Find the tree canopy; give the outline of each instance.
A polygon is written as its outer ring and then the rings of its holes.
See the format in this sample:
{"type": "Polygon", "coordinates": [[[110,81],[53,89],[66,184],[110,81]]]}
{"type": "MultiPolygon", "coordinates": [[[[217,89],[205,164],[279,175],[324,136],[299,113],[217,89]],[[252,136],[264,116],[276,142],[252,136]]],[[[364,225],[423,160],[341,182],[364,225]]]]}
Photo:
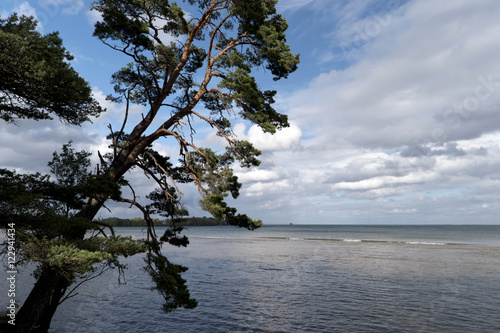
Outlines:
{"type": "Polygon", "coordinates": [[[56,115],[60,120],[69,124],[78,125],[100,114],[103,110],[91,95],[91,90],[87,82],[69,65],[68,61],[73,59],[72,55],[62,46],[62,42],[57,33],[43,35],[36,31],[37,22],[32,17],[20,16],[15,14],[6,19],[0,19],[0,119],[10,122],[27,118],[39,120],[44,119],[50,119],[56,115]]]}
{"type": "MultiPolygon", "coordinates": [[[[228,223],[251,228],[258,227],[261,222],[252,220],[245,215],[235,215],[236,211],[225,204],[224,199],[229,193],[234,197],[238,196],[239,184],[230,167],[236,162],[248,167],[259,163],[256,157],[261,153],[247,142],[239,141],[232,133],[232,115],[236,113],[242,118],[259,125],[264,131],[273,133],[278,129],[288,126],[287,117],[277,112],[272,106],[276,91],[262,91],[252,75],[252,68],[266,67],[273,75],[274,80],[285,78],[298,67],[299,57],[291,53],[284,33],[288,26],[285,19],[276,12],[275,0],[233,1],[184,1],[192,13],[200,15],[188,14],[174,2],[164,1],[116,1],[102,0],[95,2],[93,9],[102,13],[102,20],[96,24],[94,35],[110,47],[130,57],[131,62],[113,75],[116,95],[110,98],[144,105],[148,111],[131,132],[124,136],[122,132],[112,132],[111,137],[125,138],[105,171],[111,177],[116,179],[140,160],[144,160],[145,149],[160,138],[171,138],[178,142],[184,165],[203,197],[201,206],[219,219],[225,219],[228,223]],[[191,125],[191,119],[198,119],[212,126],[220,136],[227,140],[228,150],[220,155],[208,148],[203,148],[188,140],[188,135],[195,130],[191,125]],[[160,121],[160,126],[152,128],[153,120],[160,121]]],[[[160,188],[168,195],[165,184],[160,184],[160,188]]]]}

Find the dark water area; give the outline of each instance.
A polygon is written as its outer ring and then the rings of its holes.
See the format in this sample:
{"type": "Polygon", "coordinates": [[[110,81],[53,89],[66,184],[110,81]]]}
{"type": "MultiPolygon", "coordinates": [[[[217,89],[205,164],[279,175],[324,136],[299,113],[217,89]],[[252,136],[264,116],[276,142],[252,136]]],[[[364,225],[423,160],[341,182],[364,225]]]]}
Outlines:
{"type": "MultiPolygon", "coordinates": [[[[162,299],[156,291],[152,291],[148,275],[139,268],[143,266],[142,256],[126,258],[129,268],[126,274],[127,284],[117,284],[117,272],[110,272],[81,286],[77,296],[66,301],[57,312],[50,332],[500,332],[500,226],[268,226],[254,232],[228,227],[194,227],[186,230],[192,244],[183,249],[164,247],[173,261],[188,266],[189,270],[185,275],[192,294],[200,303],[194,310],[180,310],[167,314],[161,311],[162,299]]],[[[120,233],[141,238],[141,228],[121,228],[120,233]]]]}

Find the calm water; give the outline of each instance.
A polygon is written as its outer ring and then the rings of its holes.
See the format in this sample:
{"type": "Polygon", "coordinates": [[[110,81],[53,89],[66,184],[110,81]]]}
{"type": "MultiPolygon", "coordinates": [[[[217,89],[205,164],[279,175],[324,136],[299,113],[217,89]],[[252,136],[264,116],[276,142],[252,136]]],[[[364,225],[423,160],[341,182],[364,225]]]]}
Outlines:
{"type": "MultiPolygon", "coordinates": [[[[192,243],[185,249],[166,247],[174,261],[188,266],[190,270],[185,274],[192,294],[200,303],[195,310],[180,310],[167,315],[160,310],[162,300],[156,291],[151,291],[149,278],[140,268],[143,264],[141,257],[128,258],[127,285],[118,285],[114,271],[81,287],[78,296],[67,301],[57,312],[50,332],[455,332],[500,332],[500,226],[268,226],[253,232],[230,227],[194,227],[186,231],[192,243]]],[[[121,228],[120,233],[141,238],[141,228],[121,228]]]]}

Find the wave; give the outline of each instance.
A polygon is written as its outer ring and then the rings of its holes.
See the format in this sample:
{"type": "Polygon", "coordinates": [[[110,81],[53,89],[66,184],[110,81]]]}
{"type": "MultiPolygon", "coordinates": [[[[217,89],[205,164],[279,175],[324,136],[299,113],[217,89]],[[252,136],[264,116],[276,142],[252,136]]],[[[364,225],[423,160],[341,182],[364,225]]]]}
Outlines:
{"type": "Polygon", "coordinates": [[[419,245],[443,246],[448,245],[465,245],[467,244],[451,243],[442,242],[422,241],[408,241],[388,240],[366,239],[353,239],[349,238],[343,239],[321,238],[306,238],[288,237],[284,237],[275,236],[271,237],[256,237],[262,239],[274,240],[307,241],[324,241],[335,242],[358,243],[379,243],[396,244],[419,245]]]}
{"type": "Polygon", "coordinates": [[[433,242],[414,241],[409,241],[407,242],[402,242],[402,243],[414,245],[441,245],[439,246],[446,245],[454,245],[451,243],[433,242]]]}
{"type": "Polygon", "coordinates": [[[350,242],[355,243],[362,242],[362,240],[358,239],[344,239],[341,241],[346,242],[350,242]]]}
{"type": "Polygon", "coordinates": [[[294,241],[292,242],[301,241],[314,241],[335,242],[339,242],[355,244],[366,243],[374,243],[397,244],[405,245],[426,246],[437,246],[460,245],[472,245],[474,244],[451,242],[425,240],[405,240],[369,239],[347,238],[319,238],[297,237],[275,236],[246,237],[230,236],[195,235],[194,235],[187,235],[191,238],[230,240],[245,240],[249,241],[254,240],[268,240],[270,241],[275,240],[294,241]]]}

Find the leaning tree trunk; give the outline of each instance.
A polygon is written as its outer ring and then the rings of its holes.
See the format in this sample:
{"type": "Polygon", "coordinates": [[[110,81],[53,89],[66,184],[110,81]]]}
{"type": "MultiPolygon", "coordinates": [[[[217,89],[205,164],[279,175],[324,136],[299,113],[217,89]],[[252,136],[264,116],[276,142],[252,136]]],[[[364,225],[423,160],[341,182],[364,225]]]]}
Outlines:
{"type": "MultiPolygon", "coordinates": [[[[40,276],[36,282],[28,297],[20,309],[16,317],[16,326],[15,331],[21,333],[33,332],[42,333],[47,332],[50,327],[51,322],[59,304],[71,282],[66,278],[57,272],[57,270],[49,267],[43,267],[40,276]]],[[[104,201],[90,199],[86,206],[78,213],[80,217],[92,220],[104,203],[104,201]]],[[[83,239],[85,235],[85,230],[77,237],[83,239]]]]}
{"type": "MultiPolygon", "coordinates": [[[[16,317],[16,325],[16,331],[25,333],[32,332],[47,332],[50,326],[51,321],[63,296],[71,282],[58,274],[56,270],[47,267],[42,269],[41,274],[23,305],[20,309],[16,317]]],[[[145,140],[138,139],[127,148],[122,150],[119,155],[115,157],[113,161],[103,176],[112,182],[117,182],[122,175],[129,170],[138,154],[145,149],[149,142],[145,140]]],[[[90,198],[87,203],[76,216],[92,221],[107,199],[107,195],[100,198],[90,198]]],[[[145,124],[144,119],[134,130],[132,137],[139,137],[151,120],[145,124]]],[[[75,238],[84,239],[87,230],[82,230],[75,238]]]]}
{"type": "MultiPolygon", "coordinates": [[[[16,331],[24,333],[33,332],[41,333],[49,330],[50,324],[59,304],[71,282],[49,267],[45,267],[26,300],[20,309],[16,317],[16,331]]],[[[107,199],[107,197],[103,197],[99,199],[91,198],[76,216],[92,221],[95,216],[107,199]]],[[[114,182],[129,169],[131,164],[130,160],[125,163],[119,159],[115,159],[113,164],[106,174],[107,178],[114,182]]],[[[75,238],[84,239],[87,230],[82,230],[75,238]]]]}
{"type": "MultiPolygon", "coordinates": [[[[19,323],[16,327],[17,332],[47,332],[50,326],[51,321],[63,296],[71,282],[66,279],[49,267],[45,267],[25,302],[17,314],[16,318],[19,323]]],[[[132,165],[139,152],[148,145],[140,140],[127,149],[124,149],[114,160],[108,169],[104,176],[112,182],[116,182],[132,165]]],[[[107,197],[103,197],[98,199],[91,198],[76,216],[92,221],[95,216],[107,199],[107,197]]],[[[76,238],[83,239],[87,230],[83,230],[76,238]]]]}
{"type": "MultiPolygon", "coordinates": [[[[60,275],[54,270],[49,267],[43,269],[41,274],[34,286],[27,299],[19,311],[16,319],[19,319],[20,325],[16,327],[17,332],[47,332],[50,326],[51,321],[56,311],[59,304],[71,282],[60,275]]],[[[113,161],[106,171],[103,176],[112,182],[117,182],[121,176],[131,168],[135,159],[150,144],[154,141],[155,135],[145,138],[140,138],[141,133],[148,127],[152,120],[148,118],[144,120],[135,127],[130,137],[135,138],[128,147],[122,150],[119,155],[115,157],[113,161]]],[[[95,216],[108,198],[104,196],[98,199],[91,198],[76,216],[92,221],[95,216]]],[[[177,118],[173,117],[162,127],[167,128],[173,125],[177,118]]],[[[85,237],[86,230],[84,230],[75,238],[82,239],[85,237]]],[[[155,107],[159,108],[160,104],[155,107]]]]}
{"type": "Polygon", "coordinates": [[[16,317],[16,330],[23,333],[32,332],[47,332],[50,326],[51,321],[55,313],[61,299],[64,295],[70,282],[55,271],[55,270],[48,268],[44,268],[28,297],[19,311],[16,317]]]}

